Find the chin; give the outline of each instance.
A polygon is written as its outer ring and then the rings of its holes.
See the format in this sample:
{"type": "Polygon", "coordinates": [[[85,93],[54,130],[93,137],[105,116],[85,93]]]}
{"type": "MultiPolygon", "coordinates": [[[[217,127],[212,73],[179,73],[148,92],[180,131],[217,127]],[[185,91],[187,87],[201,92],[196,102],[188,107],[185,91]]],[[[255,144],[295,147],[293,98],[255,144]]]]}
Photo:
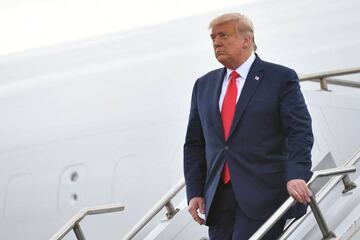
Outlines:
{"type": "Polygon", "coordinates": [[[217,55],[216,57],[219,62],[221,62],[227,59],[226,58],[224,55],[217,55]]]}
{"type": "Polygon", "coordinates": [[[226,66],[228,61],[226,59],[224,56],[218,56],[216,57],[218,61],[219,62],[225,66],[226,66]]]}

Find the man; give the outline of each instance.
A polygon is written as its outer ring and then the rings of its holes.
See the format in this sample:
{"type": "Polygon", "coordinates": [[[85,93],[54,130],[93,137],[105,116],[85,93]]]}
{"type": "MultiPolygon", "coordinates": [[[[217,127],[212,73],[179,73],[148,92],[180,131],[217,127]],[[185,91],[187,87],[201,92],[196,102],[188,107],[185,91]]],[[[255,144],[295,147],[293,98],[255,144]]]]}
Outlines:
{"type": "MultiPolygon", "coordinates": [[[[311,194],[305,183],[311,176],[311,150],[313,143],[313,136],[311,126],[311,119],[302,95],[296,73],[292,70],[286,67],[262,61],[254,52],[256,48],[252,23],[246,16],[236,13],[229,13],[216,18],[210,23],[211,37],[216,58],[225,67],[210,72],[198,79],[193,88],[190,113],[184,149],[184,170],[190,213],[195,221],[209,226],[209,235],[211,240],[244,240],[250,237],[290,195],[299,202],[286,216],[290,218],[302,216],[306,210],[306,205],[311,194]],[[205,212],[205,220],[198,215],[205,212]]],[[[286,221],[285,217],[273,227],[264,239],[277,239],[282,233],[286,221]]]]}

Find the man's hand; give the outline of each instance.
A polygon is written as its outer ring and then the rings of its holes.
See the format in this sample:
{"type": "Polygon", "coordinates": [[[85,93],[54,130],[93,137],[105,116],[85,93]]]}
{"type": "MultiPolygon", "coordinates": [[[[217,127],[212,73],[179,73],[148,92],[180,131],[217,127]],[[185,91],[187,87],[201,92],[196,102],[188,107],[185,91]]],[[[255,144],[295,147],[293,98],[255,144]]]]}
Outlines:
{"type": "Polygon", "coordinates": [[[198,210],[199,208],[200,213],[204,214],[205,213],[204,206],[204,199],[201,197],[195,197],[190,200],[188,210],[191,215],[193,219],[201,225],[203,225],[205,222],[205,220],[199,217],[197,209],[198,210]]]}
{"type": "Polygon", "coordinates": [[[294,179],[287,182],[287,190],[290,196],[291,196],[297,201],[300,203],[305,204],[310,202],[310,196],[312,196],[312,192],[310,190],[307,186],[304,180],[300,179],[294,179]]]}

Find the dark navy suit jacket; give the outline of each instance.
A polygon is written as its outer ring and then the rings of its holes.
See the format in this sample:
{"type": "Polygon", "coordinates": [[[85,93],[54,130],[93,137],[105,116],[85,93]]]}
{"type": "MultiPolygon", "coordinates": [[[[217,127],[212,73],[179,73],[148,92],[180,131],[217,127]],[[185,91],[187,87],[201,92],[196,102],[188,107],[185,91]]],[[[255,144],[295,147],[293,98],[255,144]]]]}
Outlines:
{"type": "MultiPolygon", "coordinates": [[[[248,217],[259,220],[266,220],[288,197],[286,182],[292,179],[303,179],[307,181],[311,176],[311,150],[313,143],[313,137],[311,125],[311,119],[301,91],[297,74],[291,69],[278,65],[263,61],[257,56],[250,69],[236,107],[236,111],[228,140],[225,142],[219,107],[219,99],[226,68],[218,69],[210,72],[197,80],[193,89],[190,114],[184,148],[184,171],[188,202],[194,197],[204,197],[206,214],[207,216],[221,176],[225,160],[228,162],[234,194],[239,205],[248,217]]],[[[298,206],[291,211],[288,217],[298,217],[304,214],[306,210],[306,206],[298,206]]]]}

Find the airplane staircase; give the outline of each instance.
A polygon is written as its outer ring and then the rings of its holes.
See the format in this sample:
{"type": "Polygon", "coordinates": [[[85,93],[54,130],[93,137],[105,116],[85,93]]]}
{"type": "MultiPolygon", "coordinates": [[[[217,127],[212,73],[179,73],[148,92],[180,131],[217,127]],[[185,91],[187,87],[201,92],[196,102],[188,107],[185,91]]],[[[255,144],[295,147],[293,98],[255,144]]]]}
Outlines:
{"type": "MultiPolygon", "coordinates": [[[[307,239],[305,240],[330,239],[353,240],[360,239],[360,206],[359,202],[360,198],[360,190],[355,187],[360,184],[360,178],[358,174],[353,176],[354,180],[350,180],[348,173],[355,171],[355,166],[360,158],[360,150],[342,167],[337,167],[329,169],[314,171],[314,174],[308,185],[314,193],[310,205],[310,209],[301,219],[288,221],[284,233],[280,239],[307,239]]],[[[207,228],[198,226],[192,219],[187,211],[187,202],[183,188],[185,184],[183,179],[155,206],[135,225],[123,239],[124,240],[136,239],[153,240],[170,240],[194,239],[207,240],[207,228]],[[151,219],[165,207],[167,211],[165,218],[160,220],[158,224],[151,224],[151,219]],[[170,199],[177,195],[182,195],[182,202],[181,200],[175,209],[170,199]]],[[[301,82],[310,81],[320,81],[320,87],[322,91],[330,92],[328,84],[346,87],[360,88],[360,84],[356,82],[337,79],[335,77],[360,73],[360,68],[353,68],[303,76],[299,77],[301,82]]],[[[295,202],[292,198],[289,198],[249,240],[261,239],[271,227],[295,202]]],[[[330,150],[317,163],[325,162],[332,158],[330,150]]],[[[323,169],[320,165],[313,164],[315,168],[323,169]]]]}
{"type": "MultiPolygon", "coordinates": [[[[351,181],[348,174],[356,171],[355,165],[360,159],[360,152],[359,150],[344,167],[339,167],[330,169],[315,171],[313,176],[307,184],[313,191],[312,186],[318,179],[331,176],[332,178],[318,191],[311,198],[310,209],[306,215],[297,221],[289,222],[284,233],[280,239],[329,239],[355,240],[359,234],[360,226],[359,224],[360,216],[351,215],[351,206],[355,206],[359,208],[360,190],[356,189],[356,185],[360,185],[360,178],[358,175],[355,181],[351,181]],[[325,217],[322,210],[324,206],[332,206],[330,215],[325,217]],[[333,232],[341,233],[341,238],[337,238],[337,235],[333,232]],[[338,197],[342,191],[342,197],[338,197]],[[345,225],[350,222],[351,226],[345,225]],[[330,229],[336,229],[332,232],[330,229]]],[[[124,240],[138,239],[151,240],[169,240],[194,239],[203,240],[207,239],[206,227],[200,227],[191,219],[190,215],[187,211],[187,203],[185,198],[180,202],[176,208],[165,207],[171,205],[172,198],[185,186],[183,179],[179,184],[172,189],[164,198],[139,221],[123,239],[124,240]],[[167,210],[166,217],[159,222],[152,230],[142,234],[141,231],[164,206],[167,210]]],[[[264,224],[249,240],[259,240],[296,201],[290,197],[264,224]]]]}
{"type": "MultiPolygon", "coordinates": [[[[356,166],[360,158],[360,149],[342,166],[333,163],[329,168],[328,162],[335,162],[332,155],[331,149],[323,153],[314,160],[313,177],[309,180],[308,185],[313,194],[308,212],[301,218],[297,220],[292,219],[287,222],[284,233],[279,240],[300,240],[298,239],[315,240],[321,239],[328,240],[360,240],[360,189],[355,187],[360,184],[360,174],[356,172],[356,166]]],[[[201,240],[207,240],[207,227],[199,225],[193,221],[187,210],[187,202],[184,189],[185,185],[184,179],[181,179],[178,184],[162,197],[155,206],[146,213],[143,217],[121,240],[182,240],[186,239],[201,240]],[[165,213],[165,218],[161,214],[165,213]],[[173,206],[176,201],[176,207],[173,206]]],[[[107,213],[117,211],[123,211],[124,206],[119,204],[88,208],[83,210],[73,218],[50,239],[59,240],[64,238],[72,229],[78,240],[86,239],[81,229],[79,223],[86,215],[107,213]]],[[[360,73],[360,68],[342,70],[302,76],[299,81],[320,81],[321,90],[329,92],[328,84],[356,88],[360,88],[360,83],[335,79],[333,77],[360,73]]],[[[295,202],[290,196],[283,204],[260,228],[249,240],[260,240],[266,233],[285,213],[295,202]]]]}

